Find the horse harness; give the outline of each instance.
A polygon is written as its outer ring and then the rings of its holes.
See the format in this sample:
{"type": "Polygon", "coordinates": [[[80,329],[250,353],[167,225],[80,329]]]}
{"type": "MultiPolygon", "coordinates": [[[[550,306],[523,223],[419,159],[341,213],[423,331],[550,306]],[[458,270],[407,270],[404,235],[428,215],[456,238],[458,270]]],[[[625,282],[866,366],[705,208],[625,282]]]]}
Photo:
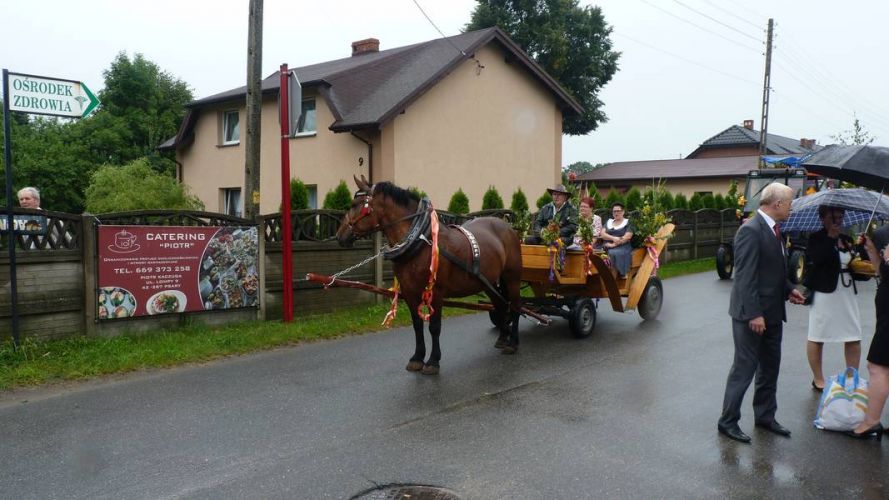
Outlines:
{"type": "Polygon", "coordinates": [[[490,293],[504,304],[508,304],[508,302],[501,294],[480,271],[480,248],[475,237],[469,230],[462,226],[452,224],[450,227],[458,229],[468,240],[470,245],[472,256],[471,266],[469,266],[461,259],[440,246],[439,249],[440,254],[446,258],[459,268],[478,279],[487,289],[490,293]]]}

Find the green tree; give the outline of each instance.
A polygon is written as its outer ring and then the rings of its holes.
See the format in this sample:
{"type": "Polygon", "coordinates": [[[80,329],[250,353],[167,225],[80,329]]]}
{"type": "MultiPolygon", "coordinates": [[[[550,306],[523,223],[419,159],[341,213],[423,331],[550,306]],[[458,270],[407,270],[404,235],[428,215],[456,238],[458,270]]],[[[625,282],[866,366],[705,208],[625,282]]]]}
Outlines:
{"type": "Polygon", "coordinates": [[[718,210],[721,210],[726,208],[726,202],[725,197],[720,193],[718,193],[713,196],[714,200],[714,208],[718,210]]]}
{"type": "Polygon", "coordinates": [[[333,210],[348,210],[351,206],[353,196],[345,181],[341,180],[335,189],[328,191],[323,202],[323,208],[333,210]]]}
{"type": "Polygon", "coordinates": [[[674,202],[673,205],[674,209],[689,210],[689,202],[686,196],[682,193],[678,193],[674,198],[674,202]]]}
{"type": "Polygon", "coordinates": [[[428,197],[427,193],[414,186],[412,186],[407,188],[407,190],[415,194],[421,200],[428,197]]]}
{"type": "Polygon", "coordinates": [[[502,198],[494,186],[489,186],[488,190],[487,190],[483,196],[482,206],[482,210],[497,209],[504,209],[504,204],[502,198]]]}
{"type": "Polygon", "coordinates": [[[612,28],[607,25],[599,7],[579,6],[579,0],[477,0],[477,4],[466,27],[467,31],[498,26],[550,75],[556,79],[585,109],[582,115],[566,114],[563,120],[563,132],[570,135],[585,135],[607,120],[599,95],[601,90],[611,79],[618,68],[619,52],[614,51],[610,37],[612,28]]]}
{"type": "Polygon", "coordinates": [[[725,197],[725,202],[726,208],[739,208],[738,205],[739,196],[738,189],[738,184],[736,179],[732,179],[730,182],[729,188],[725,197]]]}
{"type": "Polygon", "coordinates": [[[300,179],[291,179],[290,183],[291,197],[291,210],[309,209],[309,193],[305,184],[300,179]]]}
{"type": "Polygon", "coordinates": [[[548,192],[550,191],[546,191],[537,199],[536,204],[538,210],[547,204],[552,202],[552,195],[548,192]]]}
{"type": "Polygon", "coordinates": [[[698,193],[694,193],[689,200],[688,204],[688,208],[691,210],[696,211],[704,208],[702,200],[702,196],[698,193]]]}
{"type": "Polygon", "coordinates": [[[121,167],[110,165],[103,166],[92,175],[89,186],[86,190],[86,210],[92,213],[100,213],[139,210],[157,209],[204,210],[203,203],[196,197],[190,194],[186,186],[177,182],[174,178],[157,172],[151,167],[147,159],[141,158],[121,167]]]}
{"type": "Polygon", "coordinates": [[[452,196],[449,203],[447,211],[457,214],[465,214],[469,212],[469,200],[466,194],[465,194],[460,187],[452,196]]]}
{"type": "Polygon", "coordinates": [[[528,202],[526,196],[519,187],[513,194],[510,206],[510,210],[511,210],[516,214],[528,213],[529,208],[528,202]]]}
{"type": "Polygon", "coordinates": [[[626,206],[626,210],[629,212],[636,211],[642,208],[643,204],[642,194],[638,188],[632,187],[626,194],[625,200],[626,206]]]}
{"type": "Polygon", "coordinates": [[[595,183],[590,183],[587,188],[588,196],[592,197],[596,204],[598,206],[602,200],[601,196],[595,183]]]}
{"type": "Polygon", "coordinates": [[[854,117],[852,128],[848,130],[843,131],[836,135],[831,136],[831,138],[841,145],[869,145],[877,138],[873,136],[862,127],[858,118],[854,117]]]}

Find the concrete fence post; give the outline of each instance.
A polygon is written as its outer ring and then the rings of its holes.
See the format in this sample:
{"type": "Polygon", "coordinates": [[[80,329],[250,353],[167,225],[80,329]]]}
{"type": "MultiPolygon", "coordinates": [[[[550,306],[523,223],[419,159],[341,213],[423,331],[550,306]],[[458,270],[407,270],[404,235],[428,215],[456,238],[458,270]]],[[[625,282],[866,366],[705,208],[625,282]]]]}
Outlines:
{"type": "Polygon", "coordinates": [[[91,215],[84,213],[81,217],[81,240],[84,293],[84,319],[83,330],[86,335],[93,336],[98,335],[97,312],[98,308],[97,289],[97,240],[96,219],[91,215]]]}
{"type": "Polygon", "coordinates": [[[266,260],[265,251],[266,245],[264,219],[261,215],[257,215],[254,220],[257,227],[258,236],[256,262],[258,277],[258,288],[259,306],[257,310],[257,319],[261,321],[266,320],[266,285],[267,281],[266,274],[266,260]]]}

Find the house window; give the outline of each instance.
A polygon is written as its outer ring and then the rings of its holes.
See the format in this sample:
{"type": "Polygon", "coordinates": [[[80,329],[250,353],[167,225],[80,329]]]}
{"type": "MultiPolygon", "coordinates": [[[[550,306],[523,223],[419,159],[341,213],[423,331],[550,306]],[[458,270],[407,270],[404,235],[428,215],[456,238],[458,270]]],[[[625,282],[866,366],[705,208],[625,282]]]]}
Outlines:
{"type": "Polygon", "coordinates": [[[296,135],[314,135],[316,132],[316,105],[314,97],[302,100],[301,115],[298,124],[296,135]]]}
{"type": "Polygon", "coordinates": [[[240,217],[242,213],[241,196],[241,188],[222,188],[223,202],[223,214],[240,217]]]}
{"type": "Polygon", "coordinates": [[[239,124],[239,115],[237,110],[232,111],[225,111],[223,117],[223,130],[222,141],[223,145],[238,144],[240,139],[239,124]]]}
{"type": "Polygon", "coordinates": [[[318,209],[317,189],[317,185],[307,185],[308,199],[308,209],[318,209]]]}

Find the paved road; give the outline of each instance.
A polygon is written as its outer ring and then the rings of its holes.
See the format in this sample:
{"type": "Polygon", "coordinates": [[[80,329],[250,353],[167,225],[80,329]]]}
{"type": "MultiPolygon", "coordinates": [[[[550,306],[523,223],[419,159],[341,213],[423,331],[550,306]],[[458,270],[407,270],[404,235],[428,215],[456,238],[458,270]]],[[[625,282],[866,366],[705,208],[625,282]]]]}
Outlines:
{"type": "MultiPolygon", "coordinates": [[[[614,314],[603,301],[595,334],[585,341],[571,338],[564,320],[546,328],[523,322],[521,353],[503,357],[492,347],[495,337],[484,314],[449,319],[444,324],[442,374],[432,378],[403,370],[412,349],[412,334],[403,329],[289,348],[197,366],[142,374],[74,386],[0,395],[0,498],[128,498],[347,498],[376,484],[415,483],[448,487],[465,499],[620,498],[889,498],[885,443],[854,441],[844,436],[814,430],[810,423],[817,405],[804,355],[806,309],[793,307],[784,340],[784,364],[779,384],[779,420],[794,432],[790,440],[753,429],[750,403],[745,401],[742,428],[753,436],[753,445],[738,444],[717,436],[716,427],[724,382],[732,354],[726,303],[730,285],[709,273],[666,280],[664,310],[657,321],[642,323],[636,313],[614,314]]],[[[873,286],[870,282],[860,296],[867,346],[873,327],[873,286]]],[[[843,366],[840,346],[828,347],[825,365],[835,372],[843,366]]]]}

